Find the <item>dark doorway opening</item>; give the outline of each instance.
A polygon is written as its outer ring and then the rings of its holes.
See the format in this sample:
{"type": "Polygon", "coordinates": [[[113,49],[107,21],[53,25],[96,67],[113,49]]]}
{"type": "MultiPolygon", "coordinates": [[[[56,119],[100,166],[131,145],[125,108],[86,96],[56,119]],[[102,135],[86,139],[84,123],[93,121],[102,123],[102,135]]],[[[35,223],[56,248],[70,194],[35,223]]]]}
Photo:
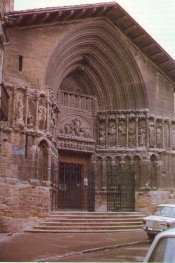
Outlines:
{"type": "Polygon", "coordinates": [[[51,195],[52,203],[52,210],[71,211],[95,211],[95,180],[94,167],[92,159],[92,155],[84,153],[61,151],[60,154],[58,164],[58,169],[59,170],[55,169],[55,165],[53,161],[52,162],[51,170],[52,190],[51,195]]]}
{"type": "Polygon", "coordinates": [[[122,169],[119,169],[114,172],[115,171],[108,172],[107,179],[107,209],[108,211],[119,212],[124,212],[135,211],[135,176],[133,171],[122,171],[122,169]]]}
{"type": "Polygon", "coordinates": [[[68,210],[76,209],[81,210],[82,206],[82,200],[83,180],[83,167],[81,164],[73,163],[60,162],[59,178],[58,193],[59,204],[60,209],[70,209],[68,210]]]}

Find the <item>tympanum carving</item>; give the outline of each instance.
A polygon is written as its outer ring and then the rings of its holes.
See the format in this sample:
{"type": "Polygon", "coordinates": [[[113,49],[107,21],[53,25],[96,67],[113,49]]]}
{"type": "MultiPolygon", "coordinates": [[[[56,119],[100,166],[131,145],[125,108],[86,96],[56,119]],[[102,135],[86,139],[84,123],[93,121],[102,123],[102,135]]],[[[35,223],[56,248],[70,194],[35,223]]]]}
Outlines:
{"type": "Polygon", "coordinates": [[[77,118],[75,118],[63,124],[60,131],[61,133],[62,134],[74,137],[89,138],[93,137],[92,136],[89,128],[88,125],[79,119],[77,118]]]}

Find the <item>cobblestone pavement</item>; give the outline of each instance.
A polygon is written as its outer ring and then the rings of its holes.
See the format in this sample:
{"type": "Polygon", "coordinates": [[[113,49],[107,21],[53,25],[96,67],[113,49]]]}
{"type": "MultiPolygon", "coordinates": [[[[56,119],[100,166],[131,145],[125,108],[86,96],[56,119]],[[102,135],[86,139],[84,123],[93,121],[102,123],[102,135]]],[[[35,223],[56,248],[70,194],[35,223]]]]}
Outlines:
{"type": "Polygon", "coordinates": [[[129,244],[135,242],[143,242],[147,241],[147,236],[143,230],[136,231],[127,231],[104,233],[38,233],[26,233],[28,232],[13,234],[15,235],[0,234],[0,262],[7,262],[14,261],[12,262],[31,261],[60,261],[67,256],[73,257],[77,253],[81,254],[82,251],[99,250],[103,250],[106,248],[111,248],[120,245],[129,244]]]}

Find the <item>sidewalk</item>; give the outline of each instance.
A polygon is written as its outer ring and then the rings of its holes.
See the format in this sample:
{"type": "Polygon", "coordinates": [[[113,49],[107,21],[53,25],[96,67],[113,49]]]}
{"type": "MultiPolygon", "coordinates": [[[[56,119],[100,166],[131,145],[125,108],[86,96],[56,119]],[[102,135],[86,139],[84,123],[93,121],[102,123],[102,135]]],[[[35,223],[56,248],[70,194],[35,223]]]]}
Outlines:
{"type": "Polygon", "coordinates": [[[112,247],[118,245],[123,245],[128,243],[139,242],[143,242],[147,240],[147,236],[144,231],[140,230],[136,231],[127,231],[104,233],[27,233],[27,232],[15,234],[11,236],[7,234],[0,234],[0,262],[8,262],[12,261],[16,262],[27,261],[56,261],[63,260],[66,255],[72,255],[90,250],[95,250],[102,249],[105,247],[112,247]]]}

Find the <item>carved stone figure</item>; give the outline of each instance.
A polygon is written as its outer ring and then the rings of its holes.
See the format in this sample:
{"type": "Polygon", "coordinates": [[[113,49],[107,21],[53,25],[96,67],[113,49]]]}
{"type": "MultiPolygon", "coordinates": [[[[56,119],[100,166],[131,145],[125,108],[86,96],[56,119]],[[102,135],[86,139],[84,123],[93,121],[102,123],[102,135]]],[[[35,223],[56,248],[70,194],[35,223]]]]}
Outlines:
{"type": "Polygon", "coordinates": [[[118,130],[119,128],[119,143],[121,146],[125,146],[126,144],[126,125],[124,121],[120,121],[119,126],[118,130]]]}
{"type": "Polygon", "coordinates": [[[59,111],[59,110],[56,104],[54,103],[53,102],[52,107],[50,111],[50,132],[54,135],[56,132],[56,125],[57,115],[59,111]]]}
{"type": "Polygon", "coordinates": [[[80,136],[80,133],[81,121],[76,118],[77,119],[72,120],[72,126],[71,126],[75,135],[78,136],[80,136]]]}
{"type": "Polygon", "coordinates": [[[32,128],[34,124],[34,119],[31,111],[29,110],[27,118],[27,126],[28,128],[32,128]]]}
{"type": "Polygon", "coordinates": [[[80,120],[76,118],[77,119],[73,119],[70,123],[65,123],[65,124],[61,132],[62,133],[67,134],[65,135],[70,135],[79,137],[90,138],[91,136],[89,128],[83,125],[82,124],[80,120]]]}
{"type": "Polygon", "coordinates": [[[91,136],[90,137],[90,132],[89,128],[85,127],[81,127],[80,130],[80,135],[81,137],[90,138],[91,136]]]}
{"type": "Polygon", "coordinates": [[[106,135],[105,126],[100,126],[99,131],[99,141],[100,145],[105,145],[105,141],[106,135]]]}
{"type": "Polygon", "coordinates": [[[46,103],[44,98],[41,98],[39,102],[38,118],[39,122],[39,129],[43,130],[46,129],[47,113],[46,103]]]}
{"type": "Polygon", "coordinates": [[[139,129],[139,135],[138,133],[139,141],[139,146],[145,146],[146,142],[146,128],[142,125],[139,129]]]}
{"type": "Polygon", "coordinates": [[[115,146],[116,142],[116,130],[115,123],[111,123],[113,124],[110,124],[108,132],[109,144],[109,146],[115,146]]]}
{"type": "Polygon", "coordinates": [[[18,94],[16,104],[16,108],[15,115],[16,123],[18,127],[23,128],[24,126],[24,107],[23,100],[23,96],[22,94],[18,94]]]}
{"type": "Polygon", "coordinates": [[[173,127],[172,132],[172,147],[174,151],[175,149],[175,129],[173,127]]]}
{"type": "Polygon", "coordinates": [[[156,135],[157,143],[157,147],[161,147],[162,145],[162,124],[160,124],[157,126],[156,135]]]}
{"type": "Polygon", "coordinates": [[[131,126],[129,128],[128,134],[129,132],[128,142],[130,147],[134,146],[135,144],[135,127],[131,126]]]}
{"type": "Polygon", "coordinates": [[[150,147],[154,147],[155,137],[154,124],[152,123],[150,123],[149,128],[149,145],[150,147]]]}

